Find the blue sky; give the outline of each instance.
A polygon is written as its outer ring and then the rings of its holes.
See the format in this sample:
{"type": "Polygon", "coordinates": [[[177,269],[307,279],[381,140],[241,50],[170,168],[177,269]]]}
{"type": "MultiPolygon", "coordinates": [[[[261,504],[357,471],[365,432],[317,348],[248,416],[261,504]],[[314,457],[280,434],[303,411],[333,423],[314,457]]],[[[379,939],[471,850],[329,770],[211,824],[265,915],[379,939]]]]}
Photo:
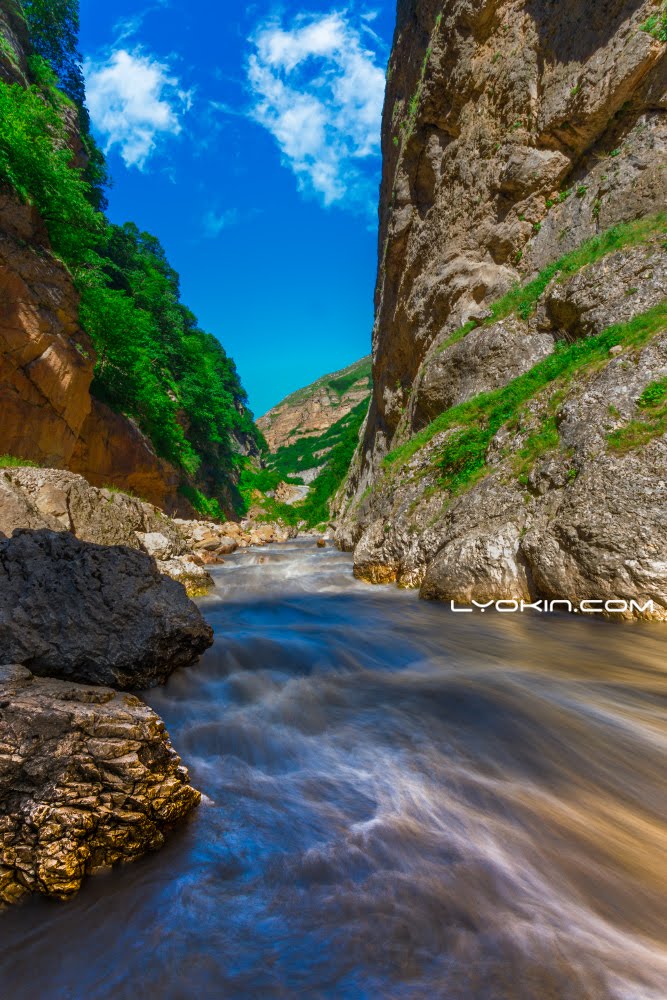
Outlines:
{"type": "Polygon", "coordinates": [[[380,116],[386,66],[394,24],[395,0],[339,5],[313,0],[275,4],[269,0],[243,5],[205,0],[155,0],[149,2],[81,0],[81,40],[93,126],[108,156],[113,181],[108,215],[116,222],[131,220],[160,238],[181,278],[183,299],[235,359],[255,413],[259,416],[291,391],[370,352],[376,260],[380,116]]]}

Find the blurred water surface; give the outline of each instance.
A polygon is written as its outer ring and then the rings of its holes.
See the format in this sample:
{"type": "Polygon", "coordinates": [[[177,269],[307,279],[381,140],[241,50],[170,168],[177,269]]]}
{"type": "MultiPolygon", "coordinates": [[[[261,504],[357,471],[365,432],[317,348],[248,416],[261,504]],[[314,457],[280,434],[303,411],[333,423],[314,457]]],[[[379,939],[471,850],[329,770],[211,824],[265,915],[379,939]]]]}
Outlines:
{"type": "Polygon", "coordinates": [[[0,997],[94,1000],[224,998],[405,998],[461,1000],[662,1000],[667,996],[667,758],[665,625],[616,625],[565,617],[457,615],[394,588],[370,588],[352,579],[350,557],[307,541],[235,555],[216,571],[217,591],[202,605],[216,632],[216,643],[196,668],[180,672],[146,699],[162,715],[205,803],[161,853],[87,883],[77,899],[65,905],[35,901],[0,916],[0,997]]]}

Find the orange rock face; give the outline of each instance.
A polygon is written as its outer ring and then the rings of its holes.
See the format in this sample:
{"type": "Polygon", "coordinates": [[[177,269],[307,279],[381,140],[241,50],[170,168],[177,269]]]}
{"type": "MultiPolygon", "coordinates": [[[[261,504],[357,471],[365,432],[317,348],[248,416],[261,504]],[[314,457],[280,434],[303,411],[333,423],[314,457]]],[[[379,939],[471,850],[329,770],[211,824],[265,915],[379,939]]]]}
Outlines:
{"type": "Polygon", "coordinates": [[[134,423],[93,398],[90,412],[82,428],[67,468],[82,475],[93,485],[99,487],[110,486],[133,493],[173,515],[187,516],[192,512],[189,503],[178,495],[179,475],[171,465],[157,456],[148,440],[134,423]]]}
{"type": "Polygon", "coordinates": [[[0,192],[0,452],[50,467],[68,469],[81,473],[95,486],[112,486],[134,493],[173,514],[191,515],[190,505],[178,494],[179,476],[175,469],[156,455],[149,441],[131,421],[90,396],[95,360],[93,345],[78,323],[78,296],[66,267],[51,254],[44,226],[34,208],[21,204],[9,193],[0,192]]]}
{"type": "Polygon", "coordinates": [[[78,436],[91,408],[89,389],[93,374],[94,352],[89,339],[79,328],[77,316],[78,298],[66,268],[51,255],[46,245],[46,237],[36,213],[27,206],[19,205],[6,195],[0,195],[0,394],[0,452],[31,459],[49,465],[66,466],[74,450],[78,436]]]}

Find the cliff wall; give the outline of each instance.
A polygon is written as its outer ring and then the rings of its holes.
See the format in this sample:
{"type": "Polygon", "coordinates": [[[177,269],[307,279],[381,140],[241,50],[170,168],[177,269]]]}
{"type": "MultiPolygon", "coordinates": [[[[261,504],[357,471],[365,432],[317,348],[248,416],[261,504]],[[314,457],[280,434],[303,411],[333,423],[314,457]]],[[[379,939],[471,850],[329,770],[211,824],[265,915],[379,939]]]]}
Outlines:
{"type": "Polygon", "coordinates": [[[665,614],[665,443],[659,399],[664,372],[665,231],[660,215],[667,205],[667,23],[663,4],[633,0],[534,2],[530,0],[400,0],[384,113],[379,258],[373,350],[373,396],[365,433],[339,504],[339,544],[355,549],[358,575],[420,586],[427,597],[571,595],[589,590],[627,595],[651,593],[665,614]],[[582,364],[560,370],[558,358],[569,348],[582,364]],[[500,393],[496,410],[481,394],[500,393]],[[605,543],[605,522],[615,540],[605,543]]]}
{"type": "Polygon", "coordinates": [[[59,90],[47,60],[34,52],[26,23],[11,0],[0,0],[0,83],[3,111],[0,133],[0,455],[79,472],[95,485],[130,490],[171,513],[192,516],[195,508],[210,516],[233,516],[241,509],[239,455],[259,455],[257,436],[234,365],[215,339],[201,331],[178,297],[178,276],[170,269],[159,242],[133,226],[113,227],[97,209],[104,181],[90,179],[104,173],[103,158],[87,130],[87,113],[59,90]],[[151,309],[138,309],[132,296],[132,277],[127,275],[123,292],[112,288],[107,270],[114,245],[123,243],[121,260],[139,258],[161,285],[151,309]],[[185,390],[165,360],[165,340],[183,345],[178,367],[185,390]],[[172,305],[171,319],[161,327],[155,313],[168,297],[172,305]],[[148,329],[152,338],[151,350],[138,350],[148,329]],[[107,364],[96,369],[96,348],[107,364]],[[102,377],[111,370],[111,389],[102,377]],[[62,165],[63,149],[72,160],[62,165]]]}

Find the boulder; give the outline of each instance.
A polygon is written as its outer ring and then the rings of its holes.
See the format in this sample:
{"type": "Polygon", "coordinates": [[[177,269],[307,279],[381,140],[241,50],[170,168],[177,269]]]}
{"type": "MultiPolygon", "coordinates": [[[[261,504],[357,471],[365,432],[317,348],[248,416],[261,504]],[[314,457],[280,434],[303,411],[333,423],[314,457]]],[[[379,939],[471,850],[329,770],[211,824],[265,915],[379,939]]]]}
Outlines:
{"type": "MultiPolygon", "coordinates": [[[[161,533],[168,539],[170,554],[184,554],[187,550],[186,541],[174,522],[157,508],[135,496],[112,489],[92,487],[81,475],[57,469],[21,467],[3,470],[2,476],[14,489],[23,493],[27,502],[46,519],[56,518],[62,529],[70,531],[82,540],[102,545],[123,545],[135,548],[144,548],[143,535],[161,533]]],[[[3,532],[9,534],[16,528],[29,527],[19,516],[13,525],[8,525],[6,516],[3,532]]]]}
{"type": "Polygon", "coordinates": [[[0,541],[0,661],[27,665],[35,674],[125,689],[146,689],[165,681],[176,668],[191,664],[212,642],[212,631],[180,584],[160,573],[154,560],[145,553],[123,546],[101,546],[83,542],[66,532],[17,530],[11,539],[0,541]]]}
{"type": "Polygon", "coordinates": [[[203,560],[201,564],[188,556],[176,556],[164,561],[158,561],[157,566],[160,572],[183,585],[189,598],[205,596],[214,585],[214,581],[204,566],[213,562],[219,562],[223,560],[215,559],[203,560]]]}
{"type": "Polygon", "coordinates": [[[159,717],[136,697],[101,688],[50,679],[40,679],[21,666],[0,666],[0,905],[12,903],[32,893],[65,900],[78,891],[85,876],[120,862],[129,862],[163,845],[167,833],[199,803],[201,795],[192,787],[159,717]]]}

